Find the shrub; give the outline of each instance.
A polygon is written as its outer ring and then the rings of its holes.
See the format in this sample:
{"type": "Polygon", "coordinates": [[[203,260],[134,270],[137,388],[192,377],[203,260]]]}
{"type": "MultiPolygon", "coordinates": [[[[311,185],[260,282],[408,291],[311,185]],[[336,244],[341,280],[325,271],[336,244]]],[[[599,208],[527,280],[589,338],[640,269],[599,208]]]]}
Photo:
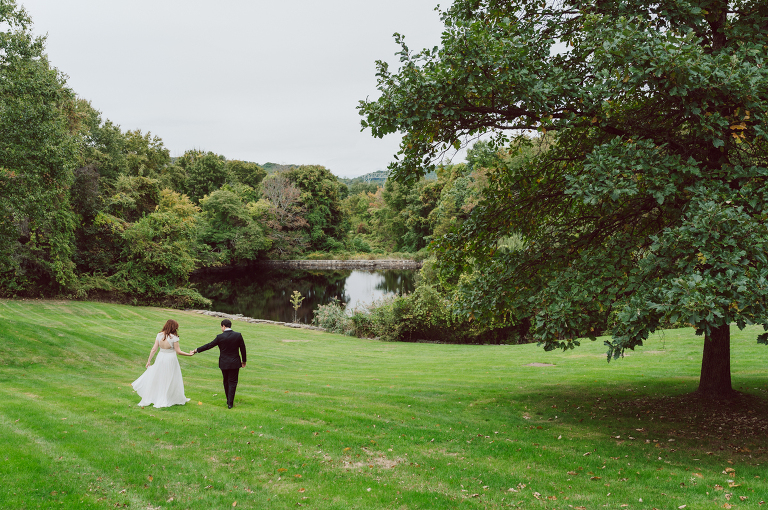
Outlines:
{"type": "Polygon", "coordinates": [[[359,237],[355,237],[352,241],[352,246],[354,250],[360,253],[367,253],[371,252],[371,247],[369,243],[359,237]]]}
{"type": "Polygon", "coordinates": [[[338,301],[335,297],[332,301],[325,305],[321,305],[315,310],[313,324],[323,328],[330,332],[348,335],[352,335],[352,325],[349,318],[346,314],[343,304],[338,301]]]}
{"type": "Polygon", "coordinates": [[[448,330],[450,326],[446,303],[442,302],[442,298],[432,286],[421,286],[412,294],[385,298],[376,302],[362,310],[354,310],[349,319],[354,334],[359,337],[377,337],[386,341],[430,341],[441,342],[450,341],[448,330]]]}
{"type": "Polygon", "coordinates": [[[376,302],[365,309],[353,311],[348,318],[346,327],[357,337],[377,337],[385,341],[429,342],[473,344],[507,344],[527,343],[530,323],[526,320],[516,324],[502,323],[485,324],[456,317],[451,313],[450,302],[436,286],[422,282],[412,294],[386,298],[376,302]]]}
{"type": "Polygon", "coordinates": [[[349,317],[352,328],[352,334],[360,338],[375,338],[377,335],[372,318],[372,314],[366,311],[359,311],[355,310],[349,317]]]}
{"type": "Polygon", "coordinates": [[[331,237],[326,237],[324,245],[325,250],[331,252],[337,252],[343,250],[344,246],[343,242],[331,237]]]}

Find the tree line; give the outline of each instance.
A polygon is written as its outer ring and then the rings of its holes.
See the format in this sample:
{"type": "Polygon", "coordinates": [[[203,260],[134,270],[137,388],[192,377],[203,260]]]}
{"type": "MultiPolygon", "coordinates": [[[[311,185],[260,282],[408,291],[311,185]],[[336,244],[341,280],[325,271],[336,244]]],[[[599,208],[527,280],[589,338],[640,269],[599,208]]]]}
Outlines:
{"type": "Polygon", "coordinates": [[[235,160],[210,151],[190,150],[173,159],[160,137],[147,132],[121,129],[68,87],[63,74],[50,63],[45,52],[45,38],[33,36],[31,18],[13,0],[0,1],[0,18],[6,28],[0,46],[0,220],[0,293],[4,296],[66,296],[182,306],[207,303],[189,284],[190,273],[198,269],[248,264],[261,259],[347,257],[355,254],[421,256],[437,221],[429,216],[437,205],[442,180],[406,186],[393,182],[380,186],[357,179],[340,180],[324,166],[264,164],[235,160]]]}

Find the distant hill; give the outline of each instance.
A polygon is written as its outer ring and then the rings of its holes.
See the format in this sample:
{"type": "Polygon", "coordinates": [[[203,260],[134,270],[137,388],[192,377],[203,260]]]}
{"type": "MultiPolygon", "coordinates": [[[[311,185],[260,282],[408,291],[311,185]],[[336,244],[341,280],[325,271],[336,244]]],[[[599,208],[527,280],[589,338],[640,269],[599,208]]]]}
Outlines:
{"type": "MultiPolygon", "coordinates": [[[[388,178],[389,170],[380,170],[352,178],[338,178],[347,185],[357,182],[373,183],[379,186],[384,186],[384,184],[388,178]]],[[[437,175],[434,170],[423,177],[427,180],[433,180],[437,179],[437,175]]]]}
{"type": "MultiPolygon", "coordinates": [[[[350,178],[338,177],[338,179],[348,185],[357,182],[362,182],[375,184],[379,186],[384,186],[389,174],[389,170],[379,170],[359,176],[350,178]]],[[[288,171],[299,166],[295,164],[281,164],[269,162],[262,164],[246,161],[246,163],[254,163],[264,168],[268,175],[282,171],[288,171]]],[[[435,171],[425,175],[425,180],[432,180],[437,178],[435,171]]],[[[180,157],[171,157],[171,163],[175,163],[180,157]]]]}
{"type": "Polygon", "coordinates": [[[373,184],[377,186],[383,187],[387,179],[389,171],[381,170],[355,177],[338,177],[339,181],[340,181],[349,187],[358,183],[373,184]]]}
{"type": "Polygon", "coordinates": [[[380,185],[383,185],[387,179],[389,174],[389,170],[378,170],[355,178],[367,183],[372,183],[380,185]]]}

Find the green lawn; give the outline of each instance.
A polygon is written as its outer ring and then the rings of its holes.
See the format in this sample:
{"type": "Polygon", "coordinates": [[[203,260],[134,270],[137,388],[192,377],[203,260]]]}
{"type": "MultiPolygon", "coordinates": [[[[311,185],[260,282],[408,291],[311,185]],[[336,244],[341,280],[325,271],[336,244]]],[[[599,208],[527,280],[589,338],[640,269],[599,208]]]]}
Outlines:
{"type": "Polygon", "coordinates": [[[768,376],[768,349],[755,343],[755,328],[733,334],[733,385],[746,395],[735,403],[711,403],[684,396],[697,388],[702,340],[689,329],[664,332],[622,360],[606,363],[601,340],[567,353],[547,353],[535,346],[470,346],[387,343],[275,326],[235,323],[246,340],[250,363],[241,373],[235,409],[226,409],[215,350],[180,360],[189,404],[166,409],[140,408],[129,384],[141,374],[156,333],[169,317],[178,320],[183,351],[208,343],[219,331],[218,319],[180,311],[78,302],[0,301],[0,508],[147,508],[210,509],[236,508],[397,509],[436,508],[661,509],[768,508],[768,376]]]}

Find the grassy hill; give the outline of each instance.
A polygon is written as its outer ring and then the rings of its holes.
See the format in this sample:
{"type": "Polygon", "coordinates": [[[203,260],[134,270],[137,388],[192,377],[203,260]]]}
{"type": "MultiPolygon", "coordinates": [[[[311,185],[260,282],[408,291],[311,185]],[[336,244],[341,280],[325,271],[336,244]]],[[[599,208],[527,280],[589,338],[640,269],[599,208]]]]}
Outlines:
{"type": "Polygon", "coordinates": [[[217,319],[181,311],[78,302],[0,301],[0,494],[0,508],[296,508],[339,509],[492,508],[661,509],[768,508],[768,470],[768,350],[754,343],[755,330],[734,333],[733,360],[734,386],[745,394],[737,403],[702,402],[686,395],[697,387],[702,341],[689,330],[666,331],[626,358],[607,364],[600,340],[567,353],[546,353],[536,346],[476,346],[386,343],[268,325],[235,324],[248,345],[248,367],[241,372],[235,409],[226,409],[215,350],[180,360],[189,404],[166,409],[140,408],[129,384],[141,374],[155,335],[169,317],[180,322],[181,348],[186,351],[209,341],[219,332],[217,319]]]}

